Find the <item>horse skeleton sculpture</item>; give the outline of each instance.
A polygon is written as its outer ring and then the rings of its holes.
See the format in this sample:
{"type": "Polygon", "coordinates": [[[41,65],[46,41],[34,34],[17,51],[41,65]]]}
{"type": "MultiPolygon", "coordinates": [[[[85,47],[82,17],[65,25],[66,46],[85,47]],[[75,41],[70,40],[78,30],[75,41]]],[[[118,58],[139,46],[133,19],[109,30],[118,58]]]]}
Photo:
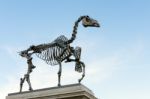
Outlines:
{"type": "Polygon", "coordinates": [[[99,23],[95,20],[91,18],[88,16],[82,16],[80,17],[79,17],[77,21],[76,21],[74,26],[73,29],[72,37],[69,39],[63,35],[60,36],[52,42],[47,44],[33,45],[31,46],[26,50],[21,51],[19,54],[23,57],[27,58],[28,70],[24,77],[20,79],[20,92],[22,91],[22,87],[25,80],[26,80],[29,86],[29,90],[33,90],[30,81],[30,74],[35,67],[32,63],[32,54],[36,54],[36,56],[40,58],[46,62],[47,64],[54,65],[59,65],[58,78],[58,86],[61,86],[60,81],[61,83],[61,77],[62,67],[61,63],[64,61],[66,62],[70,62],[74,61],[75,63],[75,71],[79,72],[83,72],[82,77],[78,80],[79,82],[79,84],[84,77],[85,75],[85,66],[83,62],[81,60],[80,62],[81,50],[80,46],[75,48],[70,46],[71,43],[75,40],[77,32],[77,29],[80,22],[82,21],[82,25],[85,27],[100,27],[99,23]],[[75,58],[76,59],[72,59],[69,57],[74,56],[75,58]]]}

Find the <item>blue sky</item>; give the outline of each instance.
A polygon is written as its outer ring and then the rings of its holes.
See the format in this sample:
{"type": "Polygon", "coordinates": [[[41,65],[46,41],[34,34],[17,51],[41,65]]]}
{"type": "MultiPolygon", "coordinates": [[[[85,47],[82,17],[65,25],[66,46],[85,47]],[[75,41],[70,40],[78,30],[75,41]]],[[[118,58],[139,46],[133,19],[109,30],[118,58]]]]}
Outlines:
{"type": "MultiPolygon", "coordinates": [[[[150,60],[150,45],[150,0],[123,0],[125,1],[117,0],[74,0],[14,0],[1,0],[0,3],[0,56],[0,69],[1,67],[0,76],[0,99],[5,99],[5,96],[9,93],[15,92],[19,90],[19,80],[25,73],[27,68],[26,64],[26,60],[20,57],[17,52],[25,49],[34,44],[48,43],[52,41],[60,35],[64,35],[69,38],[71,36],[73,25],[79,16],[84,15],[88,15],[93,18],[99,21],[101,25],[101,28],[85,28],[80,25],[78,31],[77,38],[71,46],[82,46],[82,59],[86,65],[86,76],[82,83],[92,90],[95,94],[96,97],[103,99],[150,99],[150,60]]],[[[31,75],[31,80],[34,89],[56,86],[57,84],[57,74],[58,66],[52,67],[46,64],[46,63],[34,56],[34,63],[37,67],[31,75]]],[[[68,64],[63,64],[63,73],[62,84],[64,85],[73,83],[77,83],[77,79],[82,75],[74,72],[74,63],[68,64]]],[[[27,85],[26,83],[23,90],[28,90],[27,85]]]]}

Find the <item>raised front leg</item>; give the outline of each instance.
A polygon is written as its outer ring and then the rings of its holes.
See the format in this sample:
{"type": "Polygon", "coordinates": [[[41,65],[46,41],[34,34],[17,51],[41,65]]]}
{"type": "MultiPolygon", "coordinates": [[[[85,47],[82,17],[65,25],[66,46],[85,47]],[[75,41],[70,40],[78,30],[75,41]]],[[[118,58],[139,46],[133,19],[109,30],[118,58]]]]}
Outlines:
{"type": "Polygon", "coordinates": [[[78,80],[79,84],[83,79],[85,75],[85,64],[84,63],[80,61],[80,63],[79,63],[83,69],[83,70],[82,73],[83,71],[82,77],[78,80]]]}
{"type": "Polygon", "coordinates": [[[85,64],[84,63],[80,61],[81,53],[81,47],[76,47],[74,51],[74,54],[73,54],[75,58],[76,63],[75,66],[75,71],[80,72],[78,73],[83,72],[82,77],[77,81],[80,83],[84,77],[85,75],[85,64]]]}

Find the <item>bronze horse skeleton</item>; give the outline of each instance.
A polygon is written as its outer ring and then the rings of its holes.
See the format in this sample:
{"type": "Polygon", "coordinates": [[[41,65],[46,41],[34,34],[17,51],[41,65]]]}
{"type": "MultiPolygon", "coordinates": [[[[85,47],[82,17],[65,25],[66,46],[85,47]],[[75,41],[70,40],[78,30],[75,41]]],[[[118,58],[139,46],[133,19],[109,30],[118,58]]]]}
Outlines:
{"type": "Polygon", "coordinates": [[[58,86],[61,86],[60,81],[61,83],[61,77],[62,67],[61,63],[64,61],[66,62],[70,62],[74,61],[75,63],[75,71],[79,72],[83,72],[82,77],[77,81],[81,82],[85,75],[85,65],[81,60],[80,62],[81,51],[81,47],[75,47],[75,48],[69,45],[76,39],[77,29],[79,24],[82,20],[82,25],[85,27],[100,27],[99,23],[95,20],[91,18],[88,16],[82,16],[80,17],[79,17],[77,21],[76,21],[74,26],[73,29],[72,37],[69,39],[63,35],[60,36],[53,41],[53,42],[45,44],[35,45],[30,46],[27,50],[24,50],[19,53],[21,56],[26,58],[27,59],[28,69],[27,73],[25,74],[23,78],[20,79],[20,93],[22,90],[23,84],[25,80],[26,80],[29,86],[29,90],[33,90],[30,81],[30,74],[35,67],[32,63],[32,54],[36,54],[36,56],[40,58],[46,62],[47,64],[52,65],[59,65],[58,78],[58,86]],[[69,57],[74,56],[75,58],[76,59],[72,59],[69,57]]]}

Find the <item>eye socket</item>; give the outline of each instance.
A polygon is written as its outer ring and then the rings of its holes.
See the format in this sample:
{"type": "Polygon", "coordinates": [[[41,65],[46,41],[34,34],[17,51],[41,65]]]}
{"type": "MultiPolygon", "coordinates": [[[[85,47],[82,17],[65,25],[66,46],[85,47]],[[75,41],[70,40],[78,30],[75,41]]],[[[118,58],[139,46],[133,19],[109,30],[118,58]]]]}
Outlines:
{"type": "Polygon", "coordinates": [[[87,17],[86,20],[88,22],[91,20],[87,17]]]}

